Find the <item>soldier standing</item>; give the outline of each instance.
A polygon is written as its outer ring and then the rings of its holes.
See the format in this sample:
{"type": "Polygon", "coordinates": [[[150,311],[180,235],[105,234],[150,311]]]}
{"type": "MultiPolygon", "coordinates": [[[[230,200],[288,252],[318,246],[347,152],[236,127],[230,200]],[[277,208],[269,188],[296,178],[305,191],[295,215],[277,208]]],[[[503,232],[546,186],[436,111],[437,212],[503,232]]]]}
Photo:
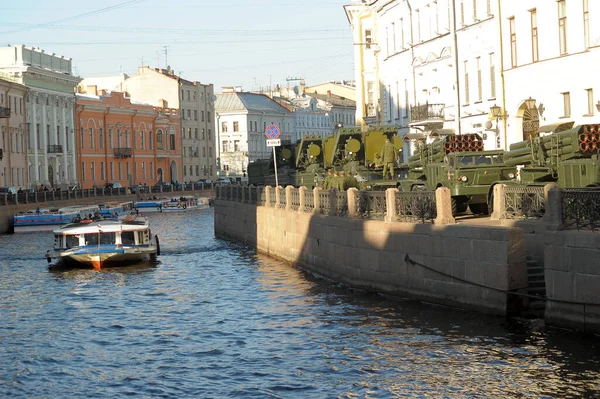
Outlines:
{"type": "Polygon", "coordinates": [[[386,139],[385,143],[382,150],[383,158],[383,178],[387,180],[387,175],[388,167],[391,175],[390,179],[394,179],[394,165],[397,161],[396,152],[394,145],[390,141],[389,139],[386,139]]]}
{"type": "Polygon", "coordinates": [[[332,169],[328,169],[327,174],[323,182],[323,189],[328,190],[332,187],[333,172],[332,169]]]}

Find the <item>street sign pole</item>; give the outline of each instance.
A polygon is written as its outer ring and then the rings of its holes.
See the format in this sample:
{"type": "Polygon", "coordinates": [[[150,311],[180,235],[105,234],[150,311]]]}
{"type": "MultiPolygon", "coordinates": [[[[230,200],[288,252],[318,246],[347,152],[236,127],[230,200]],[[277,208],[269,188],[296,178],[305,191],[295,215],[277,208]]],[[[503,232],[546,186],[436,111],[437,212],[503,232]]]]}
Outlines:
{"type": "Polygon", "coordinates": [[[275,147],[281,145],[279,138],[280,134],[280,130],[278,126],[272,123],[265,129],[265,134],[267,138],[267,146],[271,146],[273,149],[273,156],[275,176],[276,187],[279,187],[278,180],[277,163],[275,147]]]}
{"type": "Polygon", "coordinates": [[[275,175],[276,187],[279,187],[278,180],[277,162],[276,157],[275,146],[273,146],[273,153],[274,167],[275,175]]]}

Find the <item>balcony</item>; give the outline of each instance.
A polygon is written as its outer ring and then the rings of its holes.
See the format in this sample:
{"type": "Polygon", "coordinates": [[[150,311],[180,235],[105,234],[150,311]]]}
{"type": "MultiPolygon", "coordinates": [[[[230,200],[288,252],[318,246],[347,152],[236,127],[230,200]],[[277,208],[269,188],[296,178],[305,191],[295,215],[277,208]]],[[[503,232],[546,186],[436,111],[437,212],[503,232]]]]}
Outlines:
{"type": "Polygon", "coordinates": [[[412,126],[443,123],[445,116],[444,112],[445,108],[445,104],[425,104],[423,105],[418,105],[411,107],[411,115],[410,126],[412,126]]]}
{"type": "Polygon", "coordinates": [[[63,146],[61,145],[48,145],[47,148],[47,153],[50,154],[54,154],[63,153],[63,146]]]}
{"type": "Polygon", "coordinates": [[[11,113],[11,109],[9,108],[4,107],[0,107],[0,118],[9,118],[11,113]]]}
{"type": "Polygon", "coordinates": [[[115,148],[114,150],[114,154],[115,158],[128,158],[132,157],[132,148],[115,148]]]}

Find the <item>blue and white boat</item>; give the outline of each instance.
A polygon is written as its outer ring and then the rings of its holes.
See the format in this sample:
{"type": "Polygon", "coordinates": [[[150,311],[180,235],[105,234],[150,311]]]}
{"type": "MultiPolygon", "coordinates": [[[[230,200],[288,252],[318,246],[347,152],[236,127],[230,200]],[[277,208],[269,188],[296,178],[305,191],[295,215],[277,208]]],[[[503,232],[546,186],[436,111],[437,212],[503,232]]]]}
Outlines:
{"type": "Polygon", "coordinates": [[[59,208],[38,208],[13,215],[14,233],[26,232],[35,232],[52,231],[58,226],[70,223],[78,216],[83,219],[99,211],[98,205],[87,205],[83,206],[71,206],[59,208]]]}
{"type": "Polygon", "coordinates": [[[47,251],[46,256],[49,263],[54,259],[58,260],[62,266],[85,267],[91,266],[97,270],[107,266],[130,265],[148,259],[153,259],[160,253],[158,241],[158,237],[152,235],[147,218],[131,214],[120,220],[103,220],[97,221],[85,220],[79,223],[71,223],[54,230],[54,248],[47,251]]]}
{"type": "Polygon", "coordinates": [[[133,209],[133,204],[132,200],[127,202],[110,202],[103,204],[99,204],[99,211],[100,217],[105,218],[111,218],[120,217],[125,215],[133,209]]]}
{"type": "Polygon", "coordinates": [[[136,201],[133,203],[133,207],[140,212],[160,212],[165,205],[168,200],[167,198],[162,198],[158,199],[156,198],[151,199],[136,201]]]}
{"type": "Polygon", "coordinates": [[[185,211],[196,209],[208,208],[210,203],[209,199],[205,197],[184,196],[177,198],[172,198],[164,203],[162,207],[162,212],[185,211]]]}

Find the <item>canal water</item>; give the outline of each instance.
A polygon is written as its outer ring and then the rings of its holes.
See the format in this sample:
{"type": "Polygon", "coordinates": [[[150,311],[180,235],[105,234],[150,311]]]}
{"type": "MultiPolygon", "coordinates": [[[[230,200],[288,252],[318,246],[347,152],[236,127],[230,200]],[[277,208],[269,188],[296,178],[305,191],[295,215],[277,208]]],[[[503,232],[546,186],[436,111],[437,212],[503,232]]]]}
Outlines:
{"type": "Polygon", "coordinates": [[[256,253],[248,248],[213,237],[213,214],[211,209],[174,214],[149,214],[154,231],[161,239],[162,253],[158,263],[103,270],[50,271],[42,254],[53,244],[51,234],[45,233],[0,236],[0,397],[21,398],[109,398],[129,396],[147,398],[381,398],[404,397],[427,398],[505,398],[598,397],[600,393],[600,355],[598,339],[565,331],[540,329],[538,324],[508,322],[504,319],[409,301],[395,301],[350,290],[303,273],[287,264],[256,253]]]}

